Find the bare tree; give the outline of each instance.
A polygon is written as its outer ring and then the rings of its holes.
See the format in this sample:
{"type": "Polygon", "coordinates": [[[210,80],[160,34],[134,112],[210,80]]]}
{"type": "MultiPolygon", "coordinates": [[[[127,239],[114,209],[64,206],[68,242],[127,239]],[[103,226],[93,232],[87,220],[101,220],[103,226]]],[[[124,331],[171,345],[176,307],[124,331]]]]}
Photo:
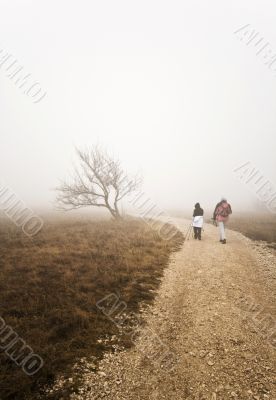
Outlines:
{"type": "Polygon", "coordinates": [[[60,209],[65,210],[70,210],[90,206],[107,208],[113,217],[117,219],[121,218],[118,203],[126,196],[136,190],[139,186],[141,180],[137,176],[130,180],[123,171],[120,161],[114,159],[103,150],[97,147],[84,151],[76,149],[79,165],[74,168],[72,183],[62,182],[60,186],[55,189],[58,191],[57,200],[60,209]]]}

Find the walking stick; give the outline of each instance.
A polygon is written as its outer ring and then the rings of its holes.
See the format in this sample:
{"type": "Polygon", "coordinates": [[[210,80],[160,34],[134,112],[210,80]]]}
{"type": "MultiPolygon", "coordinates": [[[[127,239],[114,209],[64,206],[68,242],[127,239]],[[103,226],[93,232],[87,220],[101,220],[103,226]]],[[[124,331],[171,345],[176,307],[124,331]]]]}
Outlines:
{"type": "Polygon", "coordinates": [[[192,225],[191,224],[190,229],[188,239],[189,240],[191,236],[193,229],[192,225]]]}
{"type": "Polygon", "coordinates": [[[188,240],[189,240],[192,230],[192,225],[189,225],[188,229],[185,236],[185,241],[188,240]]]}

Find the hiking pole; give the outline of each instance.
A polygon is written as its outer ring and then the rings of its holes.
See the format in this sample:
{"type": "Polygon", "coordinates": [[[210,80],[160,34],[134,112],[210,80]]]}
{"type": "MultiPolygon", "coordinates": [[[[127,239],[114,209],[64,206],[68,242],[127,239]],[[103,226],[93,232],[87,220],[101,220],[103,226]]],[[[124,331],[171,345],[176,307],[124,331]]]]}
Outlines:
{"type": "Polygon", "coordinates": [[[189,225],[188,229],[185,236],[185,242],[187,239],[188,241],[192,230],[192,225],[189,225]]]}
{"type": "Polygon", "coordinates": [[[193,227],[191,223],[189,234],[188,239],[189,240],[190,239],[193,229],[193,227]]]}
{"type": "Polygon", "coordinates": [[[184,241],[186,241],[187,240],[190,229],[190,226],[189,226],[184,237],[184,241]]]}

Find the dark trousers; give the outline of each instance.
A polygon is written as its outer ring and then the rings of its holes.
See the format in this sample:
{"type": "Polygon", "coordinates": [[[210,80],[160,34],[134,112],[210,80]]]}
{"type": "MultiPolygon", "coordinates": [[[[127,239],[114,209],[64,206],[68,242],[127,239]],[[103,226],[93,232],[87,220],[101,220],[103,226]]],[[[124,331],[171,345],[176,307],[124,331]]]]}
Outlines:
{"type": "Polygon", "coordinates": [[[202,228],[197,227],[193,227],[194,231],[194,238],[197,239],[201,240],[201,232],[202,228]]]}

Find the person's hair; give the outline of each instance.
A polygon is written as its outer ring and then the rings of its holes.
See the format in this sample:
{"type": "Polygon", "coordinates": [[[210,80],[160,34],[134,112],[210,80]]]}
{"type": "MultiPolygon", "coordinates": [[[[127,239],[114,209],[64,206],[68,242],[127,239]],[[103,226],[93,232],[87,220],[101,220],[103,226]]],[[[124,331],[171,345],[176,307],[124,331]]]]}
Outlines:
{"type": "Polygon", "coordinates": [[[200,208],[200,203],[196,203],[195,206],[195,208],[200,208]]]}

